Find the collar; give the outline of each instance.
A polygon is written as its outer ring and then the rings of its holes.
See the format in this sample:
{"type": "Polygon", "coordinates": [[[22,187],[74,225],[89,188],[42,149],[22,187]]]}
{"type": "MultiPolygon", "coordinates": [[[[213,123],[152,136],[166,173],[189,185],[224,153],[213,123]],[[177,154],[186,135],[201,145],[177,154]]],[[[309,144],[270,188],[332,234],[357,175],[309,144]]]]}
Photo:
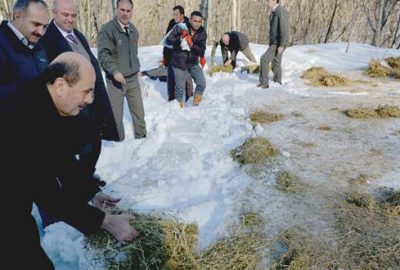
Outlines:
{"type": "Polygon", "coordinates": [[[30,49],[33,49],[34,47],[34,45],[30,43],[26,37],[9,21],[8,21],[7,25],[13,32],[22,43],[30,49]]]}
{"type": "Polygon", "coordinates": [[[76,39],[76,36],[74,32],[75,31],[67,32],[63,30],[58,26],[54,20],[53,21],[53,22],[56,27],[67,41],[71,43],[73,42],[67,38],[66,38],[67,36],[72,34],[76,39]]]}
{"type": "Polygon", "coordinates": [[[121,31],[122,29],[125,33],[125,27],[126,27],[130,28],[129,23],[127,25],[123,25],[119,20],[117,17],[116,19],[121,28],[121,31]]]}
{"type": "Polygon", "coordinates": [[[279,2],[272,10],[273,13],[279,5],[279,2]]]}

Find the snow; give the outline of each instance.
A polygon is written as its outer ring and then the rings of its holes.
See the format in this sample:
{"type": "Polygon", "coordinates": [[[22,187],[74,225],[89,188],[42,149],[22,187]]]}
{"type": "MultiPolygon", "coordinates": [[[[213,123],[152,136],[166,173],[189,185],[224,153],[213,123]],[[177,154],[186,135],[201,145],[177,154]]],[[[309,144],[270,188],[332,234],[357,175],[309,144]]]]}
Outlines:
{"type": "MultiPolygon", "coordinates": [[[[134,140],[129,111],[125,106],[124,122],[126,131],[126,140],[121,143],[104,142],[101,156],[98,165],[98,174],[108,182],[106,192],[122,198],[121,206],[133,209],[138,212],[158,212],[169,213],[185,221],[198,223],[200,230],[200,246],[204,248],[227,234],[227,230],[242,209],[253,209],[260,212],[267,220],[267,232],[272,235],[289,226],[302,226],[317,233],[331,229],[322,203],[328,194],[335,194],[348,187],[348,180],[361,174],[369,175],[372,179],[367,187],[372,190],[381,185],[400,189],[400,160],[399,119],[351,120],[342,114],[343,110],[360,106],[376,106],[382,104],[400,104],[400,83],[390,79],[374,80],[378,87],[372,87],[369,78],[361,75],[371,58],[381,58],[400,55],[398,50],[382,49],[360,44],[351,44],[349,53],[345,53],[347,44],[335,43],[307,46],[295,46],[287,49],[283,58],[283,86],[272,83],[270,89],[257,90],[258,76],[242,73],[206,75],[207,87],[202,103],[197,107],[193,107],[191,98],[183,111],[176,102],[167,102],[166,84],[145,77],[140,80],[144,99],[148,135],[146,139],[134,140]],[[259,178],[253,178],[230,157],[230,151],[252,136],[264,136],[283,153],[259,178]],[[331,71],[342,73],[354,80],[363,80],[362,84],[348,88],[334,89],[321,89],[310,87],[300,77],[303,72],[313,66],[323,66],[331,71]],[[288,196],[274,189],[274,173],[284,169],[292,172],[314,189],[306,196],[288,196]],[[284,120],[267,125],[252,126],[248,115],[255,108],[283,114],[284,120]],[[328,132],[319,130],[321,125],[327,125],[333,129],[328,132]],[[299,112],[302,116],[294,117],[293,112],[299,112]]],[[[63,223],[57,223],[47,228],[41,244],[59,269],[90,269],[82,247],[83,236],[74,229],[63,223]]],[[[161,58],[162,46],[139,48],[139,55],[143,70],[155,67],[161,58]]],[[[257,59],[267,50],[266,46],[251,44],[251,48],[257,59]]],[[[243,65],[247,62],[240,53],[237,64],[243,65]]],[[[207,48],[207,57],[209,61],[211,48],[207,48]]],[[[217,61],[222,61],[218,51],[217,61]]]]}

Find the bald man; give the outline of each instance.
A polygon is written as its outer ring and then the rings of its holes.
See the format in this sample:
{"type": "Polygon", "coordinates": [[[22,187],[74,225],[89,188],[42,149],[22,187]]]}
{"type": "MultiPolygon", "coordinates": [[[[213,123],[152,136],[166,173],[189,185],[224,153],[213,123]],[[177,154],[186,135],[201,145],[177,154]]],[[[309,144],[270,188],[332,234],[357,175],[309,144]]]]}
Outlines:
{"type": "Polygon", "coordinates": [[[5,218],[2,222],[5,232],[2,242],[6,247],[3,262],[15,269],[54,269],[53,265],[41,247],[35,222],[31,214],[33,201],[52,215],[61,219],[85,234],[93,233],[102,228],[108,231],[118,240],[124,244],[130,241],[139,233],[128,223],[134,218],[131,216],[106,214],[97,208],[91,206],[77,197],[72,196],[64,189],[58,189],[54,187],[54,180],[67,175],[79,182],[83,176],[65,132],[63,117],[76,117],[82,109],[93,102],[93,90],[95,83],[95,72],[91,63],[79,54],[69,52],[60,55],[47,67],[39,79],[20,84],[17,89],[18,95],[0,99],[0,120],[2,124],[2,131],[0,135],[0,143],[2,166],[1,181],[5,195],[4,199],[9,205],[3,214],[5,218]],[[24,106],[12,107],[3,105],[19,101],[24,106]],[[23,254],[21,260],[15,260],[15,255],[23,254]]]}

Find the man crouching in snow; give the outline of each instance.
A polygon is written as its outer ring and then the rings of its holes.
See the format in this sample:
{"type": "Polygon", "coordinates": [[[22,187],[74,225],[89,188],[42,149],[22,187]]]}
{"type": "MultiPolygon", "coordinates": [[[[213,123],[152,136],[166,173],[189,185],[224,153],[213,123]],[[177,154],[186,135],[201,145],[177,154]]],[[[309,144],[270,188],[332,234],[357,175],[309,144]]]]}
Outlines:
{"type": "Polygon", "coordinates": [[[15,92],[11,95],[0,99],[0,120],[2,124],[2,131],[0,137],[1,161],[1,177],[2,189],[5,195],[4,202],[10,204],[4,209],[3,214],[7,219],[2,221],[3,242],[2,263],[13,269],[54,269],[53,265],[40,245],[38,230],[34,220],[31,214],[33,202],[50,214],[66,222],[86,234],[94,233],[101,228],[106,230],[122,243],[127,243],[139,234],[129,223],[135,217],[127,215],[111,215],[87,204],[87,202],[63,189],[58,189],[54,184],[55,179],[65,176],[72,176],[67,179],[82,180],[82,175],[72,147],[69,143],[65,129],[63,118],[76,116],[83,107],[92,103],[95,80],[95,72],[89,61],[79,54],[68,52],[60,55],[49,65],[38,79],[27,82],[19,82],[15,92]]]}
{"type": "MultiPolygon", "coordinates": [[[[195,106],[199,105],[202,99],[202,96],[206,87],[206,83],[203,71],[202,70],[199,65],[199,58],[204,59],[207,35],[205,30],[202,26],[203,16],[199,11],[193,11],[190,17],[190,27],[188,31],[183,29],[177,25],[174,27],[171,33],[167,38],[167,44],[173,46],[173,53],[171,63],[175,79],[175,98],[179,103],[182,109],[184,106],[183,95],[185,90],[186,80],[189,73],[194,80],[196,86],[193,104],[195,106]],[[189,48],[185,48],[187,44],[189,48]]],[[[200,64],[204,67],[205,63],[203,59],[200,64]]]]}

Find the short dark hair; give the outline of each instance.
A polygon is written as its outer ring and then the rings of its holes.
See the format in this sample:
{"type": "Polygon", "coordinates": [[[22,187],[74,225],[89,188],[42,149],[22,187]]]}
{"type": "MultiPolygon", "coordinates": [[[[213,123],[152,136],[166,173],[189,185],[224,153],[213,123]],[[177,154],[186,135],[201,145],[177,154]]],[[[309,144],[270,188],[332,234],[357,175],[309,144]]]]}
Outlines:
{"type": "Polygon", "coordinates": [[[133,8],[133,1],[131,0],[117,0],[116,7],[118,7],[121,2],[129,2],[132,6],[133,8]]]}
{"type": "Polygon", "coordinates": [[[199,11],[194,11],[192,12],[190,17],[192,18],[193,16],[197,16],[203,18],[203,16],[201,12],[199,11]]]}
{"type": "Polygon", "coordinates": [[[182,6],[178,5],[174,7],[173,10],[179,10],[180,14],[183,15],[185,14],[184,8],[182,6]]]}
{"type": "Polygon", "coordinates": [[[81,77],[80,74],[80,67],[78,62],[74,61],[59,61],[61,62],[50,63],[47,67],[43,72],[44,79],[46,84],[54,84],[57,78],[63,78],[68,84],[71,87],[77,84],[81,77]]]}
{"type": "Polygon", "coordinates": [[[13,8],[13,12],[21,11],[25,12],[28,8],[31,3],[37,3],[42,4],[45,8],[49,8],[48,7],[47,3],[43,0],[17,0],[14,5],[13,8]]]}

